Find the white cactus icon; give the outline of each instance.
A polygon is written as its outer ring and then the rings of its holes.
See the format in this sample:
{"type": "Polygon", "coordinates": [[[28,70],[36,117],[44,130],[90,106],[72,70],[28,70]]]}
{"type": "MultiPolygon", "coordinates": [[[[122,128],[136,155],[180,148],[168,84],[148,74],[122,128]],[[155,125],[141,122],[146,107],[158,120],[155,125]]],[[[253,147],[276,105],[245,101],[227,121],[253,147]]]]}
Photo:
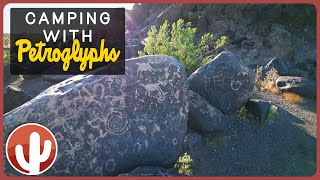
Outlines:
{"type": "Polygon", "coordinates": [[[46,140],[44,143],[43,153],[41,155],[40,152],[40,135],[36,132],[32,132],[30,136],[29,151],[29,163],[25,160],[23,151],[23,147],[20,144],[15,147],[15,152],[17,161],[22,168],[29,171],[29,175],[36,175],[40,174],[40,164],[41,162],[45,162],[49,157],[51,152],[51,145],[52,145],[50,140],[46,140]]]}

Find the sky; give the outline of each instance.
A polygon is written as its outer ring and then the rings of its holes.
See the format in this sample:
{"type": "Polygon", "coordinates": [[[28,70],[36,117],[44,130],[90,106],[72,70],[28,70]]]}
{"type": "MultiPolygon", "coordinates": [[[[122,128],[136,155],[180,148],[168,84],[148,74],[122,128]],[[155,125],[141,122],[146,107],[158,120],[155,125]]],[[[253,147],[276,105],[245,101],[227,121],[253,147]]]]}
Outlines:
{"type": "Polygon", "coordinates": [[[134,4],[135,3],[76,3],[49,3],[11,3],[6,5],[3,12],[3,16],[4,20],[3,19],[4,25],[4,33],[9,33],[10,31],[10,8],[114,8],[123,7],[129,10],[131,10],[134,4]]]}

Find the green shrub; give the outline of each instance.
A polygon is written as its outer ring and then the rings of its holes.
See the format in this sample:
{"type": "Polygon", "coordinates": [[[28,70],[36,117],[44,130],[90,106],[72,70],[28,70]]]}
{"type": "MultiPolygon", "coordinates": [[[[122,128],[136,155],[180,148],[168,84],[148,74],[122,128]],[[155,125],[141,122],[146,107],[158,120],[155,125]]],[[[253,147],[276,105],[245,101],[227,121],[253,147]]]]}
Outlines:
{"type": "Polygon", "coordinates": [[[253,116],[248,110],[245,106],[242,106],[237,112],[238,117],[243,120],[249,122],[259,122],[258,118],[253,116]]]}
{"type": "Polygon", "coordinates": [[[218,39],[215,43],[215,47],[214,45],[215,49],[218,49],[224,46],[224,45],[227,41],[227,37],[225,36],[221,36],[220,39],[218,39]]]}
{"type": "MultiPolygon", "coordinates": [[[[170,26],[166,20],[160,27],[159,30],[154,26],[150,30],[146,39],[145,40],[145,46],[143,51],[138,52],[139,56],[150,55],[162,54],[171,56],[177,58],[186,69],[187,73],[190,74],[198,68],[203,64],[203,60],[208,60],[202,55],[209,50],[209,43],[213,38],[213,34],[209,33],[202,35],[198,42],[196,39],[196,35],[197,29],[191,27],[191,22],[184,23],[185,20],[179,19],[170,26]]],[[[224,45],[227,38],[224,36],[219,39],[215,43],[214,47],[218,48],[224,45]]]]}
{"type": "Polygon", "coordinates": [[[9,63],[10,59],[10,53],[9,49],[5,49],[4,52],[4,63],[9,63]]]}
{"type": "Polygon", "coordinates": [[[238,117],[243,118],[247,118],[249,115],[249,113],[245,106],[243,106],[239,109],[238,113],[238,117]]]}
{"type": "Polygon", "coordinates": [[[177,169],[179,174],[184,174],[190,176],[192,175],[191,164],[192,160],[191,156],[186,153],[184,153],[184,155],[180,157],[179,158],[174,166],[174,169],[177,169]]]}
{"type": "Polygon", "coordinates": [[[4,58],[3,56],[4,60],[4,63],[9,63],[10,59],[10,49],[9,51],[10,45],[10,38],[9,34],[4,34],[3,37],[3,42],[4,54],[4,58]]]}

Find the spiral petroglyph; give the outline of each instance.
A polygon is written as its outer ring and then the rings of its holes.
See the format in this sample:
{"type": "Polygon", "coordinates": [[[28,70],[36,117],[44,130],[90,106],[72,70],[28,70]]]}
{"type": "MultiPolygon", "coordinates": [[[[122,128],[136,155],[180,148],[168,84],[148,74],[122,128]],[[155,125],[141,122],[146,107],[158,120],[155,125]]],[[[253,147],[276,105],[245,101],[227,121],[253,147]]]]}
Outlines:
{"type": "Polygon", "coordinates": [[[111,113],[107,115],[105,122],[105,127],[106,131],[112,134],[116,135],[120,135],[126,132],[128,129],[129,120],[127,115],[125,111],[117,110],[116,109],[111,112],[111,113]]]}

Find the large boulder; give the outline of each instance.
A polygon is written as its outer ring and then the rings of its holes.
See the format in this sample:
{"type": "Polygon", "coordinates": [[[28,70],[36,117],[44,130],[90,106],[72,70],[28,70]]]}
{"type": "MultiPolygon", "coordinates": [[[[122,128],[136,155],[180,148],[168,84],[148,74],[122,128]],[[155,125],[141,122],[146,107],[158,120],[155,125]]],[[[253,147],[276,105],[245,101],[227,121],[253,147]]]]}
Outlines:
{"type": "MultiPolygon", "coordinates": [[[[189,102],[187,77],[184,69],[177,59],[167,56],[147,56],[126,61],[126,75],[78,75],[51,87],[27,103],[4,115],[4,139],[7,139],[10,132],[19,125],[29,122],[39,123],[51,130],[56,138],[59,149],[58,157],[52,167],[42,175],[88,175],[92,176],[101,175],[117,175],[139,166],[153,165],[165,167],[172,167],[182,152],[183,142],[187,129],[187,123],[189,102]]],[[[11,174],[17,174],[6,161],[5,172],[11,174]]]]}
{"type": "Polygon", "coordinates": [[[174,22],[180,18],[182,18],[183,14],[183,4],[172,4],[164,10],[156,19],[158,26],[162,25],[165,21],[168,21],[169,25],[170,24],[174,22]]]}
{"type": "Polygon", "coordinates": [[[281,60],[277,58],[273,58],[265,65],[263,70],[263,74],[265,74],[273,68],[277,70],[278,75],[283,76],[288,76],[295,75],[297,74],[297,70],[295,69],[292,61],[285,60],[283,59],[281,60]]]}
{"type": "Polygon", "coordinates": [[[222,131],[224,130],[226,125],[227,119],[223,113],[214,107],[205,100],[199,95],[193,91],[191,89],[189,92],[190,101],[189,108],[189,118],[188,123],[189,127],[190,127],[195,130],[202,133],[208,133],[216,131],[222,131]]]}
{"type": "Polygon", "coordinates": [[[171,169],[166,169],[162,167],[154,166],[142,166],[144,167],[139,167],[128,173],[119,174],[118,176],[183,176],[177,172],[171,169]]]}
{"type": "Polygon", "coordinates": [[[6,113],[23,104],[35,97],[48,88],[53,85],[55,84],[42,79],[43,78],[25,79],[20,76],[21,77],[6,87],[4,89],[4,113],[6,113]]]}
{"type": "Polygon", "coordinates": [[[28,101],[32,99],[32,97],[28,95],[19,88],[12,86],[8,86],[4,88],[4,113],[6,113],[23,104],[28,101]]]}
{"type": "Polygon", "coordinates": [[[240,60],[236,56],[229,52],[222,52],[211,61],[200,68],[192,74],[189,78],[189,83],[190,89],[197,93],[213,106],[221,111],[226,114],[230,114],[235,112],[241,108],[249,100],[253,93],[254,81],[255,76],[253,72],[240,60]]]}
{"type": "Polygon", "coordinates": [[[277,78],[276,83],[277,86],[280,90],[288,92],[292,92],[307,98],[312,98],[316,97],[316,85],[315,81],[309,80],[307,80],[301,77],[285,76],[281,76],[277,78]]]}

